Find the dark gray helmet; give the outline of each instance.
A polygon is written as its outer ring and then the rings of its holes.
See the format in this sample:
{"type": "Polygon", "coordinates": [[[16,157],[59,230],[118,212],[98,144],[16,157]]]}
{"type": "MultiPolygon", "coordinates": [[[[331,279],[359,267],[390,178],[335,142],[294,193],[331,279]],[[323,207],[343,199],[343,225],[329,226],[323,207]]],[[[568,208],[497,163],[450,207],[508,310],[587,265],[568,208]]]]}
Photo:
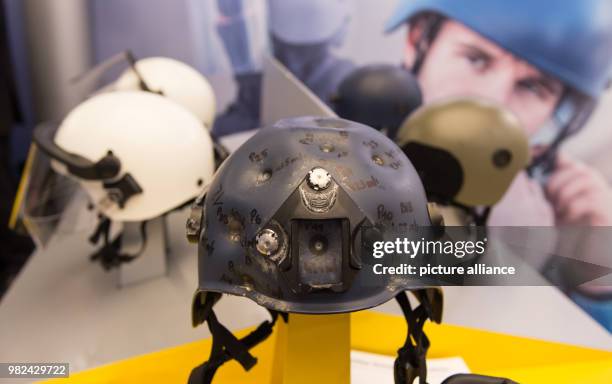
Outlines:
{"type": "Polygon", "coordinates": [[[356,70],[347,77],[340,85],[337,93],[332,100],[337,114],[343,118],[363,123],[386,133],[388,137],[394,138],[403,120],[422,104],[422,95],[416,78],[408,71],[398,66],[381,64],[365,66],[356,70]]]}
{"type": "MultiPolygon", "coordinates": [[[[424,188],[414,168],[400,149],[389,139],[372,128],[346,120],[308,117],[280,121],[274,129],[263,129],[229,157],[219,170],[209,188],[203,208],[204,224],[199,241],[199,293],[216,292],[245,296],[268,308],[282,312],[325,313],[349,312],[379,305],[389,300],[408,286],[396,281],[368,283],[359,272],[364,264],[368,265],[372,256],[362,249],[362,237],[382,236],[391,238],[421,236],[420,227],[431,225],[424,188]]],[[[193,321],[197,322],[200,299],[196,297],[193,321]]]]}
{"type": "Polygon", "coordinates": [[[213,336],[213,350],[208,361],[192,371],[190,383],[209,383],[218,367],[229,359],[235,359],[247,370],[257,362],[247,350],[268,337],[277,318],[293,312],[318,314],[350,312],[376,306],[397,297],[407,318],[416,319],[405,345],[399,354],[396,372],[401,377],[406,375],[406,364],[411,363],[414,368],[408,376],[424,375],[424,355],[428,341],[421,331],[425,319],[441,320],[442,299],[440,290],[429,289],[416,279],[397,275],[374,275],[370,266],[375,264],[371,246],[374,241],[429,237],[432,223],[423,186],[412,164],[395,143],[378,131],[362,124],[336,118],[303,117],[279,121],[273,128],[261,130],[238,149],[222,164],[205,193],[194,205],[187,226],[188,239],[198,243],[199,285],[193,303],[193,326],[206,321],[213,336]],[[220,324],[211,308],[223,293],[248,297],[270,311],[273,320],[262,324],[248,336],[239,340],[220,324]],[[412,311],[405,292],[410,289],[423,305],[412,311]],[[418,339],[419,349],[408,343],[418,339]]]}

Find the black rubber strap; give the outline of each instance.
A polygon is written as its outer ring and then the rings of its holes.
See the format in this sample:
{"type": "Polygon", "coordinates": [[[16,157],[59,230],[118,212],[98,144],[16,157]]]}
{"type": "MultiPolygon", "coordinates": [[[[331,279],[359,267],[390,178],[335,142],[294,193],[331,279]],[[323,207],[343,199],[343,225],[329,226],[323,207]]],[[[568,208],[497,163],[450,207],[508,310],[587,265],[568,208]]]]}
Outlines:
{"type": "Polygon", "coordinates": [[[408,325],[408,329],[405,343],[398,351],[398,355],[394,364],[394,378],[395,384],[412,384],[417,377],[419,378],[419,384],[426,384],[427,369],[426,366],[426,355],[430,344],[429,340],[423,331],[423,326],[428,318],[429,320],[428,307],[431,307],[425,294],[420,297],[421,303],[417,308],[412,309],[407,295],[404,291],[396,296],[396,300],[400,306],[408,325]]]}
{"type": "Polygon", "coordinates": [[[99,262],[106,271],[119,267],[121,264],[130,262],[140,256],[146,247],[147,237],[146,226],[147,222],[143,221],[140,226],[141,244],[139,251],[134,254],[121,253],[122,239],[122,235],[117,236],[116,240],[110,241],[110,233],[111,223],[110,219],[100,214],[98,225],[89,239],[90,243],[95,245],[100,241],[100,237],[103,237],[103,245],[90,256],[91,262],[99,262]]]}
{"type": "Polygon", "coordinates": [[[212,140],[214,153],[215,169],[218,169],[225,159],[229,158],[230,152],[221,142],[218,136],[211,131],[210,134],[212,140]]]}
{"type": "Polygon", "coordinates": [[[94,244],[94,245],[98,243],[101,236],[105,236],[105,242],[108,242],[109,231],[110,229],[111,223],[110,219],[104,216],[100,215],[98,218],[98,224],[94,232],[89,238],[90,243],[94,244]]]}
{"type": "Polygon", "coordinates": [[[424,25],[423,30],[418,42],[416,44],[416,56],[413,64],[412,65],[411,72],[416,75],[420,73],[428,52],[435,38],[439,32],[442,26],[442,18],[435,16],[431,16],[431,19],[428,24],[424,25]]]}
{"type": "Polygon", "coordinates": [[[249,350],[262,342],[268,338],[272,332],[279,315],[287,322],[287,317],[275,311],[269,310],[271,317],[271,321],[264,321],[253,331],[246,336],[240,339],[236,338],[228,329],[219,322],[211,307],[205,320],[212,335],[212,346],[209,358],[207,361],[193,369],[190,375],[188,384],[210,384],[218,368],[227,361],[234,359],[247,371],[251,369],[257,362],[256,358],[250,354],[249,350]]]}
{"type": "MultiPolygon", "coordinates": [[[[221,325],[213,312],[211,312],[207,321],[211,332],[220,342],[227,352],[222,358],[218,355],[220,361],[225,360],[226,357],[230,357],[238,362],[247,371],[251,369],[256,363],[257,359],[250,354],[248,347],[232,334],[225,326],[221,325]]],[[[256,332],[260,330],[259,326],[254,332],[256,332]]],[[[263,340],[267,335],[260,338],[263,340]]]]}
{"type": "Polygon", "coordinates": [[[124,52],[125,58],[129,65],[131,70],[135,75],[137,79],[138,83],[138,87],[143,91],[158,94],[163,95],[163,92],[159,91],[155,91],[148,85],[137,66],[137,61],[135,57],[131,51],[128,50],[124,52]]]}
{"type": "Polygon", "coordinates": [[[504,378],[487,376],[472,374],[458,374],[451,376],[443,381],[442,384],[518,384],[518,383],[509,379],[504,378]]]}

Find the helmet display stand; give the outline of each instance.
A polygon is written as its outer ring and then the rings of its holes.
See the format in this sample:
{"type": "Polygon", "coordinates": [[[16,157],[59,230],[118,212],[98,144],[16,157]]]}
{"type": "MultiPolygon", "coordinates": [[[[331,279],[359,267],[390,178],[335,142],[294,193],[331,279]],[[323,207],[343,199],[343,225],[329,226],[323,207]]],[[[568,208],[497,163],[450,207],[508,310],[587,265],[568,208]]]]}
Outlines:
{"type": "Polygon", "coordinates": [[[142,238],[142,222],[130,222],[124,223],[123,235],[121,253],[138,254],[138,256],[128,263],[122,263],[118,270],[118,286],[123,287],[166,275],[167,269],[167,254],[170,252],[168,240],[166,223],[164,215],[151,220],[146,223],[146,237],[142,238]]]}
{"type": "Polygon", "coordinates": [[[327,383],[350,384],[350,314],[324,315],[312,315],[290,314],[288,323],[281,321],[277,322],[273,367],[270,384],[300,384],[327,383]]]}

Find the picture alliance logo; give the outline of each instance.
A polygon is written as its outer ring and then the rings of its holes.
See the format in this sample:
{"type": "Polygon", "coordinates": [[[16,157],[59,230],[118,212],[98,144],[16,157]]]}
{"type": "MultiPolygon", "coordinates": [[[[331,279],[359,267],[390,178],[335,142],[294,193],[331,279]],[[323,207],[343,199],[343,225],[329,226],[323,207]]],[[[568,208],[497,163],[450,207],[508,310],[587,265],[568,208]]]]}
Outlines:
{"type": "Polygon", "coordinates": [[[404,238],[398,238],[393,241],[376,241],[372,243],[372,256],[378,260],[388,255],[396,255],[414,258],[418,255],[442,255],[453,256],[460,259],[468,255],[481,255],[485,253],[488,239],[486,237],[481,240],[473,241],[427,240],[423,238],[417,241],[404,238]]]}

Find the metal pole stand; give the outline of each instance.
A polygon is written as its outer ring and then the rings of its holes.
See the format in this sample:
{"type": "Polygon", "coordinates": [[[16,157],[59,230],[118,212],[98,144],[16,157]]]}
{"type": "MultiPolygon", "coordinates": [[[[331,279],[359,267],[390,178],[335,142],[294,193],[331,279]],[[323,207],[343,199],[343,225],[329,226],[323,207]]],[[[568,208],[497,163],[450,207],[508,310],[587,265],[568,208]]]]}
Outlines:
{"type": "MultiPolygon", "coordinates": [[[[137,258],[128,263],[122,264],[119,268],[118,274],[119,274],[118,282],[119,288],[123,287],[166,275],[167,271],[167,256],[170,251],[167,239],[167,231],[165,218],[163,216],[147,221],[146,234],[147,238],[145,248],[137,258]]],[[[139,251],[142,245],[141,222],[134,222],[132,223],[124,223],[123,236],[122,252],[131,253],[135,253],[139,251]]]]}
{"type": "Polygon", "coordinates": [[[350,384],[350,314],[324,315],[310,315],[290,314],[288,323],[281,321],[277,322],[277,334],[272,373],[271,384],[316,384],[323,383],[350,384]]]}

